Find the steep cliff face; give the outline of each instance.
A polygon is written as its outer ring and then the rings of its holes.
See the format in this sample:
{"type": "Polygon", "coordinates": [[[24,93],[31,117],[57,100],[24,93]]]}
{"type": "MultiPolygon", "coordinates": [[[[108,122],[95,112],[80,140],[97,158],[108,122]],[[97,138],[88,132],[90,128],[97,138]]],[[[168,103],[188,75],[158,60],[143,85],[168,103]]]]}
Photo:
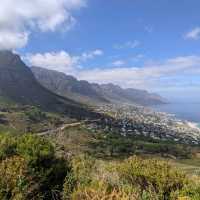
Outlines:
{"type": "Polygon", "coordinates": [[[22,61],[19,56],[12,53],[13,52],[6,51],[2,51],[4,52],[0,52],[0,90],[2,95],[10,99],[19,103],[26,104],[32,104],[44,107],[44,106],[49,105],[56,103],[57,97],[52,94],[41,86],[36,80],[31,71],[22,61]]]}
{"type": "Polygon", "coordinates": [[[150,105],[162,104],[166,102],[162,97],[156,94],[152,94],[146,91],[134,89],[130,88],[131,89],[124,89],[117,85],[111,84],[96,84],[90,83],[86,81],[80,81],[73,77],[74,76],[69,76],[59,72],[38,67],[31,67],[31,69],[34,74],[36,78],[43,86],[47,88],[51,91],[56,93],[60,95],[80,102],[92,104],[116,103],[122,103],[137,104],[145,106],[150,105]]]}
{"type": "Polygon", "coordinates": [[[26,66],[22,61],[19,56],[9,51],[0,51],[0,97],[8,99],[12,101],[20,104],[31,105],[37,106],[49,111],[53,111],[65,113],[77,117],[82,117],[92,114],[90,111],[82,107],[82,105],[76,102],[66,98],[57,95],[48,90],[38,83],[29,67],[26,66]]]}
{"type": "Polygon", "coordinates": [[[51,91],[55,93],[65,97],[70,98],[73,100],[81,102],[90,104],[103,103],[109,103],[109,101],[97,92],[89,82],[85,81],[79,81],[75,78],[72,76],[66,75],[63,73],[58,72],[53,70],[48,70],[43,68],[37,67],[31,67],[31,69],[34,74],[36,78],[41,84],[42,85],[51,91]]]}

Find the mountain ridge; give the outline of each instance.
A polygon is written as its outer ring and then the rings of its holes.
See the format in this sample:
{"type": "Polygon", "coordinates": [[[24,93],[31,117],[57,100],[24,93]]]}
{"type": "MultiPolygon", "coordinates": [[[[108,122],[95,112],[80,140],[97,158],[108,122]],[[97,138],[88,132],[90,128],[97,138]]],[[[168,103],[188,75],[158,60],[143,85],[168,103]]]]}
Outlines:
{"type": "Polygon", "coordinates": [[[84,105],[65,97],[55,94],[47,89],[38,82],[33,74],[31,70],[21,59],[19,55],[15,54],[10,51],[0,51],[0,95],[1,99],[8,99],[18,104],[36,106],[48,111],[64,113],[70,116],[77,117],[85,117],[95,114],[88,109],[84,107],[84,105]]]}
{"type": "Polygon", "coordinates": [[[51,91],[62,96],[70,98],[77,101],[90,104],[91,102],[102,103],[109,103],[109,101],[105,99],[102,95],[98,94],[97,92],[92,86],[89,82],[82,80],[78,81],[75,77],[68,75],[64,74],[64,73],[53,70],[50,70],[39,67],[31,67],[31,69],[36,78],[40,83],[42,85],[51,91]]]}
{"type": "Polygon", "coordinates": [[[51,70],[40,67],[32,66],[31,69],[33,73],[38,81],[42,85],[51,91],[62,96],[67,97],[80,102],[92,104],[118,103],[137,104],[144,106],[167,103],[167,101],[159,95],[153,93],[149,93],[148,91],[130,88],[124,89],[117,85],[111,83],[107,84],[90,83],[84,80],[79,80],[74,77],[55,70],[51,70]]]}

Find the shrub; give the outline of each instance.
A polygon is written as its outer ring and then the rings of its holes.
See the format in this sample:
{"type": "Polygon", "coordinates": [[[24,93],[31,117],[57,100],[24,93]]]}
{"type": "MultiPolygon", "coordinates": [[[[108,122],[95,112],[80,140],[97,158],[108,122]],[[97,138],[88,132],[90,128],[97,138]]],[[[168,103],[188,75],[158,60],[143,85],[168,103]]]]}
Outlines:
{"type": "Polygon", "coordinates": [[[14,155],[16,152],[16,138],[14,136],[12,137],[8,134],[1,134],[0,137],[0,160],[5,159],[7,157],[14,155]]]}
{"type": "Polygon", "coordinates": [[[32,107],[31,110],[26,111],[25,113],[26,115],[29,119],[30,120],[35,123],[40,122],[42,120],[47,118],[46,113],[42,112],[39,108],[35,107],[32,107]]]}
{"type": "Polygon", "coordinates": [[[30,166],[36,168],[44,167],[48,167],[50,163],[50,162],[54,157],[54,148],[51,143],[47,140],[43,138],[29,134],[27,135],[25,135],[19,138],[17,142],[17,153],[25,158],[30,166]]]}
{"type": "Polygon", "coordinates": [[[192,179],[190,179],[190,181],[186,184],[185,185],[182,190],[178,192],[180,197],[179,196],[180,200],[181,200],[185,198],[187,200],[199,200],[200,198],[200,180],[198,176],[196,177],[192,177],[192,179]]]}
{"type": "Polygon", "coordinates": [[[72,173],[68,173],[65,179],[63,187],[63,198],[64,200],[68,200],[71,199],[71,195],[74,190],[76,186],[76,180],[73,173],[71,172],[72,173]]]}
{"type": "Polygon", "coordinates": [[[89,186],[93,180],[93,172],[95,171],[95,167],[96,161],[95,159],[87,155],[80,155],[73,158],[72,159],[72,168],[71,172],[67,174],[63,188],[63,199],[66,200],[71,199],[71,196],[73,192],[79,188],[83,188],[89,186]]]}
{"type": "MultiPolygon", "coordinates": [[[[105,199],[106,200],[122,200],[120,199],[129,200],[141,200],[154,199],[156,200],[156,196],[155,192],[149,191],[149,188],[142,193],[137,185],[133,185],[127,182],[124,182],[124,179],[119,175],[118,166],[116,169],[116,165],[119,166],[124,165],[117,162],[109,162],[97,161],[90,157],[82,155],[73,160],[73,166],[74,174],[76,178],[76,186],[73,191],[74,192],[67,197],[65,196],[64,200],[69,199],[77,200],[81,199],[86,200],[92,199],[97,200],[105,199]]],[[[66,183],[69,185],[69,178],[66,183]]]]}
{"type": "Polygon", "coordinates": [[[148,159],[144,160],[140,158],[136,157],[132,157],[128,159],[124,162],[125,163],[120,164],[117,169],[120,177],[123,181],[124,184],[129,184],[133,186],[134,187],[139,187],[142,195],[144,191],[150,191],[154,193],[157,193],[158,199],[170,199],[171,194],[176,191],[181,190],[186,182],[186,178],[184,174],[174,169],[166,162],[153,159],[148,159]]]}
{"type": "Polygon", "coordinates": [[[37,136],[31,135],[24,135],[18,139],[17,146],[17,153],[23,157],[27,161],[30,171],[31,175],[36,179],[40,186],[38,190],[40,190],[38,192],[43,194],[45,197],[45,199],[57,198],[58,199],[60,198],[62,189],[63,187],[64,180],[67,174],[70,173],[71,168],[68,162],[62,159],[60,159],[56,158],[53,145],[46,139],[37,136]]]}
{"type": "Polygon", "coordinates": [[[27,164],[25,160],[22,158],[17,156],[13,156],[4,160],[0,163],[0,199],[17,199],[15,200],[21,199],[19,200],[24,199],[25,194],[28,187],[29,181],[27,164]]]}
{"type": "Polygon", "coordinates": [[[81,156],[77,156],[72,159],[72,164],[74,176],[76,180],[78,185],[87,185],[92,181],[93,175],[92,173],[95,169],[96,160],[93,158],[87,155],[79,155],[81,156]]]}
{"type": "MultiPolygon", "coordinates": [[[[181,195],[189,198],[192,195],[189,196],[186,191],[187,186],[189,182],[185,175],[172,167],[166,162],[154,159],[144,159],[134,156],[120,162],[97,161],[90,157],[85,155],[81,155],[73,159],[73,174],[71,177],[67,177],[64,186],[64,200],[69,199],[77,200],[81,199],[86,200],[92,199],[97,200],[118,200],[122,199],[127,200],[171,200],[178,199],[181,195]]],[[[188,190],[193,191],[197,197],[198,187],[188,190]]]]}
{"type": "Polygon", "coordinates": [[[114,189],[110,191],[105,187],[107,186],[100,186],[99,188],[87,187],[83,189],[82,188],[75,192],[72,196],[72,200],[92,200],[90,199],[97,200],[139,200],[137,193],[136,194],[132,193],[128,193],[122,190],[114,189]]]}
{"type": "Polygon", "coordinates": [[[14,199],[18,200],[29,199],[61,199],[61,194],[65,176],[71,173],[71,168],[69,162],[65,160],[56,157],[54,152],[54,148],[52,144],[47,140],[33,135],[25,135],[13,138],[12,136],[6,135],[0,140],[1,150],[1,155],[3,159],[0,163],[0,199],[14,199]]]}

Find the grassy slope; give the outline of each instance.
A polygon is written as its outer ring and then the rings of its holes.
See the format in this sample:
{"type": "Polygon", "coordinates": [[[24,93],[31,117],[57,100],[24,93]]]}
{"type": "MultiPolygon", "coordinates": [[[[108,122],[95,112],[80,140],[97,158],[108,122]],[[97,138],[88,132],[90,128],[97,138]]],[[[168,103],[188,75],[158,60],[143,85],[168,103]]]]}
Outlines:
{"type": "MultiPolygon", "coordinates": [[[[96,158],[114,160],[128,157],[135,154],[144,156],[164,158],[171,161],[175,165],[181,168],[190,174],[200,174],[200,159],[198,156],[192,157],[191,152],[196,155],[199,150],[198,148],[194,148],[168,143],[161,143],[157,141],[148,140],[143,138],[138,138],[134,137],[130,138],[126,138],[122,136],[106,133],[102,131],[93,129],[88,124],[75,127],[69,128],[56,135],[49,136],[56,144],[58,152],[64,154],[70,154],[88,153],[96,158]]],[[[23,109],[8,101],[0,99],[0,108],[6,108],[0,111],[0,133],[5,132],[9,132],[15,134],[22,134],[28,132],[37,133],[60,126],[63,123],[71,123],[70,119],[65,118],[53,113],[40,113],[32,107],[23,107],[23,109]]]]}
{"type": "MultiPolygon", "coordinates": [[[[93,131],[89,129],[84,125],[74,127],[72,128],[68,128],[62,132],[48,137],[55,143],[57,148],[57,152],[65,156],[81,154],[82,153],[87,153],[98,159],[108,160],[112,161],[116,160],[120,160],[136,154],[146,158],[157,158],[167,160],[174,165],[179,168],[185,171],[189,174],[193,174],[200,175],[200,158],[199,158],[193,154],[194,148],[189,147],[187,151],[183,152],[186,147],[176,149],[177,145],[173,144],[169,144],[165,143],[159,144],[152,141],[146,141],[140,138],[129,138],[127,139],[121,136],[117,136],[109,135],[100,131],[93,131]],[[167,153],[159,153],[161,146],[168,146],[171,151],[167,153]],[[158,151],[155,151],[156,147],[158,151]],[[153,146],[153,151],[151,152],[153,146]]],[[[195,152],[199,151],[199,149],[195,147],[195,152]]]]}
{"type": "Polygon", "coordinates": [[[51,129],[55,128],[68,121],[70,122],[71,120],[67,118],[64,118],[59,115],[55,113],[51,113],[43,112],[40,110],[34,107],[25,106],[21,107],[14,105],[3,107],[1,104],[0,109],[0,133],[3,132],[9,132],[15,134],[21,134],[29,132],[30,133],[36,133],[45,131],[51,129]]]}

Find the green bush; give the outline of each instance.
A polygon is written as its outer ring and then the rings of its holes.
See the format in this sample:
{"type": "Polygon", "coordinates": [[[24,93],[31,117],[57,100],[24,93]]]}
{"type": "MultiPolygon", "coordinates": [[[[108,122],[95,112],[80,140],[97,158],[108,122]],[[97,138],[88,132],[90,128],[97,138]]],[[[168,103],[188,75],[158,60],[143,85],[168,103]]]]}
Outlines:
{"type": "Polygon", "coordinates": [[[22,158],[17,156],[14,156],[4,160],[0,163],[0,199],[4,200],[11,199],[21,200],[25,199],[25,193],[27,192],[28,186],[30,179],[28,176],[28,169],[26,161],[22,158]]]}
{"type": "Polygon", "coordinates": [[[109,133],[105,135],[102,134],[95,136],[95,140],[90,141],[90,147],[93,151],[91,152],[94,156],[99,157],[117,158],[122,157],[126,158],[136,153],[139,154],[145,154],[143,153],[152,154],[159,154],[163,156],[174,156],[177,158],[191,158],[192,154],[192,147],[167,141],[161,141],[155,140],[148,138],[144,138],[137,136],[138,137],[132,136],[127,136],[125,137],[118,134],[109,134],[109,133]]]}
{"type": "Polygon", "coordinates": [[[138,187],[142,194],[146,191],[150,191],[157,194],[159,200],[160,199],[161,200],[170,199],[170,196],[176,191],[181,190],[184,186],[187,180],[185,175],[177,170],[171,167],[167,162],[161,161],[154,159],[142,159],[138,157],[132,157],[128,159],[123,163],[118,166],[117,170],[121,179],[122,179],[124,184],[128,184],[134,187],[138,187]]]}
{"type": "Polygon", "coordinates": [[[164,143],[155,143],[143,142],[143,143],[139,145],[139,149],[142,149],[144,152],[149,153],[156,154],[160,154],[162,155],[167,154],[172,155],[179,158],[190,158],[191,156],[191,152],[189,148],[183,145],[176,144],[164,143]]]}
{"type": "Polygon", "coordinates": [[[73,173],[71,172],[72,173],[68,173],[65,179],[63,187],[63,199],[66,200],[67,200],[71,199],[71,195],[73,192],[76,186],[77,182],[75,178],[73,173]]]}
{"type": "Polygon", "coordinates": [[[0,163],[0,199],[14,199],[18,200],[29,199],[61,199],[61,194],[65,177],[71,173],[71,168],[69,162],[60,158],[57,158],[55,154],[53,145],[47,140],[43,138],[29,134],[13,138],[11,135],[1,136],[0,144],[2,161],[0,163]],[[28,182],[30,185],[24,184],[28,182]],[[26,187],[20,188],[23,186],[28,186],[26,187]]]}
{"type": "Polygon", "coordinates": [[[0,137],[0,160],[4,159],[15,154],[16,152],[16,138],[14,136],[12,137],[8,134],[1,134],[0,137]]]}
{"type": "Polygon", "coordinates": [[[70,169],[70,164],[66,161],[65,160],[56,158],[53,145],[46,139],[37,136],[31,135],[28,134],[23,136],[18,139],[17,146],[17,153],[23,157],[24,157],[28,164],[30,171],[31,175],[37,180],[40,186],[39,191],[43,193],[45,199],[49,199],[53,198],[52,195],[56,198],[60,198],[61,194],[60,192],[62,191],[64,180],[67,174],[70,173],[71,167],[70,169]]]}
{"type": "Polygon", "coordinates": [[[100,181],[94,185],[91,185],[84,188],[78,188],[78,190],[74,192],[71,198],[73,200],[92,200],[90,199],[99,200],[141,200],[143,199],[139,199],[137,192],[133,191],[128,192],[121,188],[116,188],[110,189],[109,186],[104,183],[100,181]]]}
{"type": "MultiPolygon", "coordinates": [[[[111,200],[117,199],[131,200],[129,199],[138,200],[174,200],[178,198],[183,192],[181,193],[189,182],[185,175],[172,167],[166,162],[154,159],[143,159],[135,156],[120,162],[114,162],[96,161],[91,158],[87,156],[83,156],[76,158],[73,162],[74,177],[76,181],[76,187],[73,188],[73,191],[71,195],[71,199],[76,200],[83,199],[88,200],[95,196],[98,200],[109,199],[111,200]]],[[[72,179],[67,179],[66,183],[67,189],[71,188],[71,184],[74,186],[74,182],[69,184],[69,180],[72,179]]],[[[193,186],[193,190],[189,190],[195,192],[196,196],[198,188],[194,189],[193,186]]],[[[65,199],[67,199],[65,195],[65,199]]]]}
{"type": "Polygon", "coordinates": [[[18,154],[23,156],[28,162],[30,166],[38,168],[48,166],[50,161],[54,158],[54,148],[51,143],[47,140],[43,138],[29,134],[28,135],[24,135],[19,138],[17,142],[17,152],[18,154]]]}
{"type": "Polygon", "coordinates": [[[74,176],[77,181],[78,185],[85,185],[89,184],[92,180],[92,173],[95,169],[96,164],[96,160],[93,158],[87,155],[81,155],[74,157],[72,160],[72,164],[74,176]]]}
{"type": "Polygon", "coordinates": [[[47,118],[46,113],[42,112],[39,108],[35,107],[34,107],[29,110],[25,112],[25,113],[29,120],[30,120],[35,123],[40,122],[42,120],[47,118]]]}
{"type": "MultiPolygon", "coordinates": [[[[71,160],[63,159],[56,156],[54,146],[47,139],[37,136],[29,134],[21,136],[14,136],[7,134],[2,134],[0,137],[0,199],[5,200],[26,200],[30,199],[47,200],[53,199],[60,200],[89,200],[93,198],[99,200],[184,200],[200,200],[200,181],[199,177],[188,179],[186,175],[174,168],[167,162],[155,159],[144,159],[135,156],[124,160],[111,161],[99,160],[87,155],[81,155],[73,156],[71,160]]],[[[122,142],[118,143],[118,138],[114,144],[116,153],[116,146],[124,143],[122,142]]],[[[131,147],[131,143],[126,142],[127,148],[131,147]]],[[[124,151],[120,146],[118,151],[124,151]]],[[[155,145],[159,148],[159,145],[155,145]]]]}
{"type": "Polygon", "coordinates": [[[65,182],[63,188],[63,199],[66,200],[73,198],[71,196],[74,191],[75,193],[77,189],[83,188],[88,186],[92,183],[94,174],[92,173],[95,171],[96,167],[96,160],[93,158],[87,155],[79,155],[72,158],[72,169],[71,173],[68,173],[65,179],[65,182]]]}
{"type": "MultiPolygon", "coordinates": [[[[178,195],[177,196],[188,198],[190,200],[199,200],[200,198],[200,179],[197,175],[197,177],[192,177],[192,179],[190,179],[190,181],[186,184],[185,185],[181,191],[178,191],[178,195]]],[[[181,198],[179,199],[181,200],[181,198]]]]}

